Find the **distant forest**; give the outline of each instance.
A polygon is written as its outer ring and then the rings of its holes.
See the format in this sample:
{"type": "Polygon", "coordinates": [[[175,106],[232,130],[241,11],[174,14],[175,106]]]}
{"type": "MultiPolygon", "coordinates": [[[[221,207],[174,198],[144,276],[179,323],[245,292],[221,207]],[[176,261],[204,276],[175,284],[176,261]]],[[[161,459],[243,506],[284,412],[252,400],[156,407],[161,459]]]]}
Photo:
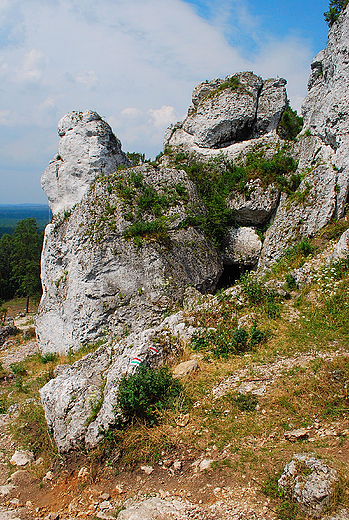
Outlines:
{"type": "Polygon", "coordinates": [[[22,205],[0,205],[0,237],[6,233],[12,235],[15,227],[19,221],[29,218],[35,218],[37,225],[39,231],[43,231],[45,227],[50,221],[52,215],[48,205],[38,204],[24,204],[22,205]]]}

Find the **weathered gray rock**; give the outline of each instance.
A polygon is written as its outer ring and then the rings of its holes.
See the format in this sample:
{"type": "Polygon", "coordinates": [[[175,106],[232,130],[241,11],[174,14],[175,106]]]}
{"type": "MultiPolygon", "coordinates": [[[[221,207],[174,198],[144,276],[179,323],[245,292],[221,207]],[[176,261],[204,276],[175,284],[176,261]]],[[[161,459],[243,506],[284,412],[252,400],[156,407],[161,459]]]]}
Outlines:
{"type": "Polygon", "coordinates": [[[51,210],[54,215],[69,210],[80,201],[96,177],[100,175],[109,175],[117,170],[118,165],[131,165],[126,156],[122,151],[120,142],[113,133],[110,127],[96,112],[90,111],[83,112],[72,112],[64,116],[58,123],[58,133],[61,138],[58,149],[58,155],[54,157],[42,176],[41,181],[42,188],[47,196],[51,210]]]}
{"type": "Polygon", "coordinates": [[[239,192],[232,193],[227,202],[229,207],[233,210],[233,214],[236,221],[239,224],[247,226],[254,225],[256,226],[265,224],[272,215],[276,208],[279,200],[280,194],[275,186],[263,187],[261,180],[257,179],[248,181],[246,187],[249,195],[240,194],[239,192]]]}
{"type": "Polygon", "coordinates": [[[182,344],[188,341],[195,329],[192,327],[186,328],[184,312],[179,312],[164,320],[159,326],[136,333],[131,334],[123,340],[118,342],[113,341],[105,345],[71,365],[58,366],[55,373],[56,377],[52,379],[40,390],[40,394],[46,418],[49,428],[53,430],[55,442],[61,452],[66,452],[84,445],[89,449],[95,447],[109,428],[114,425],[120,416],[117,410],[117,394],[118,384],[123,375],[134,373],[137,369],[138,363],[142,362],[150,366],[156,366],[163,363],[174,348],[180,349],[182,344]],[[178,342],[177,347],[174,342],[176,337],[178,342]]]}
{"type": "Polygon", "coordinates": [[[333,252],[328,258],[326,263],[335,262],[339,260],[347,259],[349,255],[349,229],[343,233],[335,247],[333,252]]]}
{"type": "Polygon", "coordinates": [[[15,326],[11,325],[5,325],[7,326],[0,327],[0,346],[2,346],[8,338],[8,337],[12,335],[16,335],[19,331],[18,330],[15,326]]]}
{"type": "Polygon", "coordinates": [[[303,180],[293,200],[283,195],[273,224],[268,230],[261,255],[260,268],[270,265],[281,256],[285,248],[300,237],[312,235],[324,226],[333,218],[339,218],[343,216],[348,195],[349,183],[349,73],[347,58],[349,50],[349,19],[347,6],[330,29],[327,47],[316,56],[311,65],[312,71],[308,85],[309,92],[303,103],[302,112],[304,119],[303,131],[295,148],[295,153],[299,159],[299,165],[297,173],[302,175],[303,180]]]}
{"type": "MultiPolygon", "coordinates": [[[[111,333],[118,336],[160,323],[163,313],[175,301],[181,300],[188,285],[192,285],[201,291],[213,290],[222,272],[222,262],[217,252],[201,231],[191,227],[182,229],[180,225],[192,209],[200,213],[204,208],[197,195],[196,188],[183,171],[172,169],[157,169],[143,166],[119,172],[113,176],[97,179],[83,199],[65,220],[50,224],[46,227],[41,266],[43,294],[36,320],[36,331],[40,348],[44,351],[68,352],[69,348],[76,350],[84,343],[102,338],[104,333],[111,333]],[[175,186],[181,186],[187,195],[183,198],[177,197],[161,218],[161,222],[168,226],[168,234],[158,239],[151,236],[136,243],[123,235],[130,225],[127,208],[118,188],[120,182],[130,182],[130,175],[140,176],[145,184],[162,193],[175,190],[175,186]]],[[[154,222],[155,218],[144,209],[141,222],[154,222]]]]}
{"type": "Polygon", "coordinates": [[[333,498],[335,493],[335,489],[338,482],[338,475],[336,471],[324,463],[324,461],[317,459],[311,454],[299,454],[293,456],[291,462],[286,465],[283,473],[278,482],[279,487],[291,498],[299,503],[303,512],[311,516],[320,517],[333,498]]]}
{"type": "Polygon", "coordinates": [[[177,378],[185,377],[196,372],[199,368],[199,364],[197,360],[193,359],[192,359],[185,362],[181,363],[174,368],[173,373],[174,377],[177,378]]]}
{"type": "Polygon", "coordinates": [[[288,440],[292,442],[294,442],[298,440],[302,440],[308,438],[309,436],[308,430],[305,428],[299,428],[301,429],[297,429],[284,432],[284,437],[288,440]]]}
{"type": "Polygon", "coordinates": [[[15,452],[10,460],[11,465],[24,466],[34,461],[34,454],[31,452],[27,450],[17,450],[15,452]]]}
{"type": "Polygon", "coordinates": [[[183,130],[190,134],[194,135],[196,144],[201,147],[210,148],[222,148],[236,142],[246,140],[251,135],[256,116],[259,93],[263,84],[261,78],[251,73],[246,72],[232,76],[227,76],[225,83],[221,82],[221,87],[227,83],[227,88],[211,90],[206,96],[199,99],[198,95],[193,101],[200,100],[193,111],[186,119],[183,124],[183,130]],[[236,78],[236,86],[229,87],[229,80],[232,81],[236,78]]]}
{"type": "Polygon", "coordinates": [[[245,227],[235,229],[233,227],[229,230],[225,239],[223,247],[223,262],[227,265],[242,265],[251,267],[257,264],[262,246],[261,240],[253,228],[245,227]]]}
{"type": "Polygon", "coordinates": [[[287,105],[287,94],[285,86],[287,82],[285,79],[281,78],[263,80],[263,85],[259,95],[257,112],[253,130],[253,136],[258,137],[277,129],[287,105]]]}
{"type": "MultiPolygon", "coordinates": [[[[219,149],[228,147],[232,144],[258,137],[276,130],[287,104],[287,96],[285,86],[286,80],[280,78],[263,81],[260,77],[255,75],[251,72],[243,72],[228,76],[224,79],[215,79],[209,82],[202,82],[194,88],[192,96],[192,104],[189,108],[187,117],[184,122],[171,125],[165,134],[164,147],[171,146],[182,148],[186,146],[188,136],[193,136],[192,145],[196,145],[200,148],[219,149]]],[[[191,151],[197,151],[193,146],[191,151]]]]}

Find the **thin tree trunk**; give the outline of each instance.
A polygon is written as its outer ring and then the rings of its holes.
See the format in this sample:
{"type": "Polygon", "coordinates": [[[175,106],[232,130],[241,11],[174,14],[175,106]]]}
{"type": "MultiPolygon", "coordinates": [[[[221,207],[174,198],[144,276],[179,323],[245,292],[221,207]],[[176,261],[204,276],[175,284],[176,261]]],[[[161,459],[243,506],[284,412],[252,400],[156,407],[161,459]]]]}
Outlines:
{"type": "Polygon", "coordinates": [[[28,294],[26,304],[26,311],[25,311],[27,315],[29,312],[29,300],[30,296],[28,294]]]}

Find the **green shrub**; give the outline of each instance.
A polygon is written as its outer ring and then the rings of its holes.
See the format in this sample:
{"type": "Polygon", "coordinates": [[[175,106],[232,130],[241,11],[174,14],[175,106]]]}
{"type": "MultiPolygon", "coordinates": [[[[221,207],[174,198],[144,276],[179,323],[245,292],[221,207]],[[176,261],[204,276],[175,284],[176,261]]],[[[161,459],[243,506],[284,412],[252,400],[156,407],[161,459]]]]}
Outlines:
{"type": "Polygon", "coordinates": [[[268,301],[266,304],[265,309],[268,317],[272,319],[275,319],[280,317],[281,313],[280,305],[276,303],[273,301],[268,301]]]}
{"type": "Polygon", "coordinates": [[[19,376],[25,375],[26,374],[26,370],[23,363],[21,362],[17,362],[19,363],[12,363],[10,366],[11,369],[14,375],[19,376]]]}
{"type": "Polygon", "coordinates": [[[297,114],[297,111],[292,110],[289,104],[288,104],[282,116],[280,123],[278,127],[277,132],[282,139],[290,140],[294,140],[299,133],[302,129],[303,125],[303,118],[297,114]]]}
{"type": "Polygon", "coordinates": [[[294,290],[297,288],[297,284],[295,279],[292,274],[288,273],[285,278],[286,280],[286,284],[288,289],[290,290],[294,290]]]}
{"type": "Polygon", "coordinates": [[[140,237],[145,238],[153,238],[160,242],[166,242],[168,239],[168,227],[166,223],[162,220],[157,219],[157,220],[149,222],[145,221],[137,221],[133,223],[123,232],[123,236],[127,239],[140,237]]]}
{"type": "Polygon", "coordinates": [[[132,165],[133,166],[137,166],[145,162],[145,154],[140,153],[136,152],[126,152],[126,154],[127,158],[131,161],[132,165]]]}
{"type": "Polygon", "coordinates": [[[266,339],[265,333],[258,329],[258,328],[255,322],[249,331],[242,327],[238,329],[225,328],[215,331],[206,331],[206,330],[194,333],[191,342],[191,346],[194,351],[211,351],[216,358],[222,357],[227,359],[229,355],[237,355],[252,350],[266,339]]]}
{"type": "Polygon", "coordinates": [[[7,412],[8,406],[7,400],[6,397],[2,396],[0,398],[0,414],[5,414],[7,412]]]}
{"type": "Polygon", "coordinates": [[[49,352],[46,353],[42,355],[41,353],[37,353],[37,356],[40,363],[46,364],[50,362],[54,362],[57,361],[58,358],[56,354],[49,352]]]}
{"type": "Polygon", "coordinates": [[[285,254],[286,258],[291,260],[295,258],[299,255],[306,257],[313,253],[314,251],[314,247],[310,244],[309,240],[306,236],[298,243],[286,249],[285,254]]]}
{"type": "Polygon", "coordinates": [[[145,366],[141,365],[136,373],[122,378],[119,386],[118,393],[117,404],[127,422],[131,422],[135,419],[140,419],[148,423],[153,424],[157,423],[163,410],[172,407],[176,399],[182,393],[182,386],[180,382],[172,377],[171,373],[167,367],[162,367],[158,369],[152,369],[145,366]]]}

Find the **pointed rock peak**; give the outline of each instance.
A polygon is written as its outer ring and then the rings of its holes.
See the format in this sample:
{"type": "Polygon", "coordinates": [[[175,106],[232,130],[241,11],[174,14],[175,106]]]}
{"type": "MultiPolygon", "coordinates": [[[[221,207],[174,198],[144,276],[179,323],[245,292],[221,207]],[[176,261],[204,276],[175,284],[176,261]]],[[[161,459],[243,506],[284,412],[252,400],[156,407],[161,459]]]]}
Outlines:
{"type": "Polygon", "coordinates": [[[41,178],[41,185],[48,198],[49,204],[53,215],[61,214],[72,209],[75,204],[79,203],[96,177],[103,175],[109,175],[117,170],[119,165],[130,166],[129,160],[121,148],[121,143],[113,133],[111,127],[95,112],[89,110],[82,112],[71,111],[58,122],[58,133],[61,139],[58,148],[58,153],[51,161],[41,178]]]}

